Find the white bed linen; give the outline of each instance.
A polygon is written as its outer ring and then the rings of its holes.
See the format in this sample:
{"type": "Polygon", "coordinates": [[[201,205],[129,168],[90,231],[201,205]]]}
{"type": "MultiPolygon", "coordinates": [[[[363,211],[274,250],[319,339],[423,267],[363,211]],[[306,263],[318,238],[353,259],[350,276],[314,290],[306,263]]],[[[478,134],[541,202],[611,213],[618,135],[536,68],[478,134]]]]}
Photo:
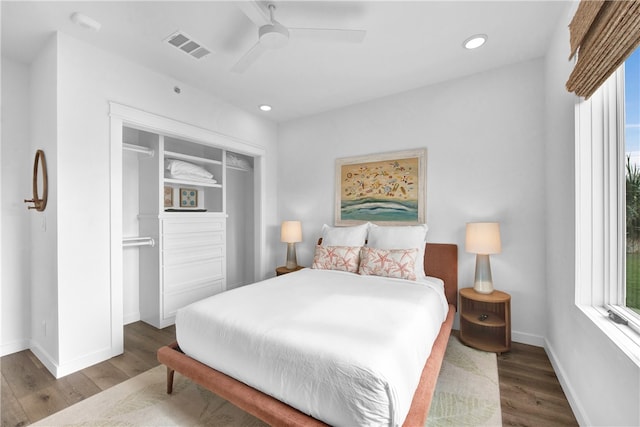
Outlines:
{"type": "Polygon", "coordinates": [[[176,321],[177,342],[185,354],[272,396],[313,417],[334,426],[401,426],[407,414],[422,371],[448,309],[442,283],[439,279],[416,282],[328,270],[303,270],[225,292],[190,305],[178,311],[176,321]]]}

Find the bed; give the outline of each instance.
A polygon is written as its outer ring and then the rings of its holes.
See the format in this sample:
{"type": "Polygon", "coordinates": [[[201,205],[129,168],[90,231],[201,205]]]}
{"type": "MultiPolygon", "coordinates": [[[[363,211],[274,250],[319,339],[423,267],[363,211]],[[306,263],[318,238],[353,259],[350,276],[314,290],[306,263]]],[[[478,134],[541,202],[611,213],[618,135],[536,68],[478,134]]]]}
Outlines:
{"type": "MultiPolygon", "coordinates": [[[[367,396],[361,401],[344,408],[339,401],[346,399],[340,387],[350,387],[354,380],[335,379],[323,381],[322,363],[309,360],[309,354],[298,355],[292,349],[271,353],[272,342],[266,339],[246,338],[236,338],[236,333],[244,328],[237,319],[226,322],[236,328],[232,339],[239,347],[227,349],[220,345],[212,349],[205,346],[200,349],[202,343],[228,338],[229,333],[222,333],[217,337],[210,335],[211,327],[197,327],[203,321],[199,315],[208,310],[203,306],[194,310],[176,324],[178,342],[158,349],[158,360],[167,367],[167,392],[171,394],[174,374],[179,373],[267,423],[274,426],[380,424],[375,411],[382,413],[388,411],[388,420],[382,424],[411,426],[424,425],[450,333],[457,304],[457,245],[427,243],[423,261],[425,275],[440,279],[445,300],[441,323],[436,325],[433,337],[425,339],[429,345],[424,356],[411,354],[413,360],[424,360],[415,374],[382,372],[382,379],[400,377],[414,386],[415,392],[401,400],[402,388],[395,389],[386,383],[376,385],[359,373],[373,370],[367,365],[355,375],[362,378],[362,388],[356,394],[375,388],[381,393],[367,396]],[[348,420],[350,407],[366,405],[377,399],[388,399],[372,412],[369,407],[362,410],[365,418],[353,423],[348,420]],[[280,378],[281,389],[294,390],[294,396],[279,396],[280,390],[263,392],[263,382],[272,383],[280,378]],[[225,355],[236,355],[245,368],[230,369],[225,363],[225,355]],[[308,380],[297,384],[279,375],[291,371],[308,380]],[[291,369],[271,368],[264,364],[275,358],[291,369]],[[329,401],[313,400],[317,395],[330,395],[329,401]],[[328,384],[338,383],[336,390],[321,389],[328,384]],[[294,360],[303,360],[300,367],[291,366],[294,360]],[[252,361],[251,354],[261,354],[252,361]],[[238,348],[255,349],[243,352],[238,348]],[[269,373],[277,371],[275,376],[269,373]],[[298,399],[298,395],[307,397],[298,399]]],[[[279,288],[288,289],[291,305],[297,306],[306,298],[317,300],[318,288],[310,285],[291,285],[297,282],[310,283],[323,273],[309,269],[303,270],[247,286],[240,296],[244,299],[251,298],[252,292],[258,300],[267,293],[278,292],[279,288]]],[[[273,334],[281,341],[301,341],[300,329],[296,327],[295,331],[273,334]]],[[[269,321],[261,322],[260,338],[266,336],[273,328],[283,326],[282,322],[273,324],[269,321]]],[[[309,342],[320,342],[320,347],[307,351],[325,356],[323,336],[309,332],[315,338],[309,342]]],[[[398,293],[405,292],[419,300],[422,290],[402,284],[404,290],[394,289],[398,293]]],[[[342,285],[343,277],[352,273],[327,272],[332,277],[325,282],[342,285]]],[[[342,320],[334,315],[329,323],[334,328],[341,321],[351,322],[352,316],[342,320]]],[[[324,306],[314,306],[304,310],[302,322],[308,321],[307,314],[324,306]]],[[[362,285],[345,281],[349,293],[362,285]]],[[[228,302],[218,300],[217,311],[223,311],[228,302]]],[[[285,315],[288,304],[282,304],[276,311],[285,315]]],[[[409,322],[409,318],[400,316],[393,321],[409,322]]],[[[338,347],[350,346],[349,341],[343,341],[338,347]]],[[[408,340],[421,338],[413,333],[408,340]]],[[[390,294],[383,292],[382,298],[388,298],[390,294]]],[[[374,354],[384,353],[378,347],[374,354]]],[[[437,311],[435,304],[428,312],[437,311]]],[[[349,371],[340,367],[337,372],[349,371]]],[[[264,312],[255,315],[264,316],[264,312]]],[[[397,365],[411,364],[403,362],[397,365]]]]}

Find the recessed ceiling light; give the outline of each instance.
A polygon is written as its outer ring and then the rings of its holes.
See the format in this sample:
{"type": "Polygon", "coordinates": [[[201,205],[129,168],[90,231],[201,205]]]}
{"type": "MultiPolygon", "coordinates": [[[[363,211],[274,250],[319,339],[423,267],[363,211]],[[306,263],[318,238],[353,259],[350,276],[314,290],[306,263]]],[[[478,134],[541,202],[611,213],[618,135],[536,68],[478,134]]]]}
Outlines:
{"type": "Polygon", "coordinates": [[[483,34],[477,34],[468,38],[464,41],[463,46],[467,49],[472,50],[470,49],[475,49],[483,45],[487,40],[487,36],[483,34]]]}
{"type": "Polygon", "coordinates": [[[269,105],[265,104],[261,105],[260,104],[259,108],[261,111],[265,111],[265,112],[273,110],[271,109],[273,108],[269,105]]]}

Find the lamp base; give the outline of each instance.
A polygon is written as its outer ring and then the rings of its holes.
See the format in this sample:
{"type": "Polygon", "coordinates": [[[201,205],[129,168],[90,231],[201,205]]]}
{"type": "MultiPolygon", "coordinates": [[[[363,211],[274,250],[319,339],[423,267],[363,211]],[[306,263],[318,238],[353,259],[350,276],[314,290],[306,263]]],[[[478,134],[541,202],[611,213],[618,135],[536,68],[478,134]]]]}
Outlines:
{"type": "Polygon", "coordinates": [[[484,294],[491,294],[494,290],[492,280],[490,265],[489,255],[483,254],[477,254],[476,259],[474,290],[479,293],[484,294]]]}
{"type": "Polygon", "coordinates": [[[287,243],[287,251],[286,268],[290,270],[297,268],[297,261],[296,256],[295,243],[287,243]]]}

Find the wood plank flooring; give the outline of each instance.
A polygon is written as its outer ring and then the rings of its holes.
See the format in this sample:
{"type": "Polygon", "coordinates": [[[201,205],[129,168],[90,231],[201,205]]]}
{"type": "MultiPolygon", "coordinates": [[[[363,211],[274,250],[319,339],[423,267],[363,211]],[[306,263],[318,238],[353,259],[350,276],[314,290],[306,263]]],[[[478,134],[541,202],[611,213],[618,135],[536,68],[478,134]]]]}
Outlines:
{"type": "Polygon", "coordinates": [[[175,327],[170,327],[159,330],[141,321],[125,326],[124,342],[125,352],[121,355],[62,378],[57,381],[30,351],[24,351],[5,356],[0,359],[2,378],[2,384],[0,408],[2,427],[26,426],[47,416],[139,374],[158,365],[156,354],[157,348],[175,341],[175,327]]]}
{"type": "MultiPolygon", "coordinates": [[[[2,377],[0,410],[3,427],[22,427],[30,424],[158,365],[155,350],[175,340],[175,327],[159,330],[142,322],[136,322],[125,327],[125,350],[124,354],[57,380],[53,377],[32,353],[28,350],[5,356],[0,359],[2,377]]],[[[574,426],[578,425],[543,348],[513,343],[511,352],[498,356],[498,363],[503,425],[508,426],[574,426]]]]}
{"type": "Polygon", "coordinates": [[[498,369],[501,399],[502,419],[504,426],[578,426],[577,422],[546,353],[543,348],[517,343],[512,343],[511,351],[498,356],[498,369]]]}

